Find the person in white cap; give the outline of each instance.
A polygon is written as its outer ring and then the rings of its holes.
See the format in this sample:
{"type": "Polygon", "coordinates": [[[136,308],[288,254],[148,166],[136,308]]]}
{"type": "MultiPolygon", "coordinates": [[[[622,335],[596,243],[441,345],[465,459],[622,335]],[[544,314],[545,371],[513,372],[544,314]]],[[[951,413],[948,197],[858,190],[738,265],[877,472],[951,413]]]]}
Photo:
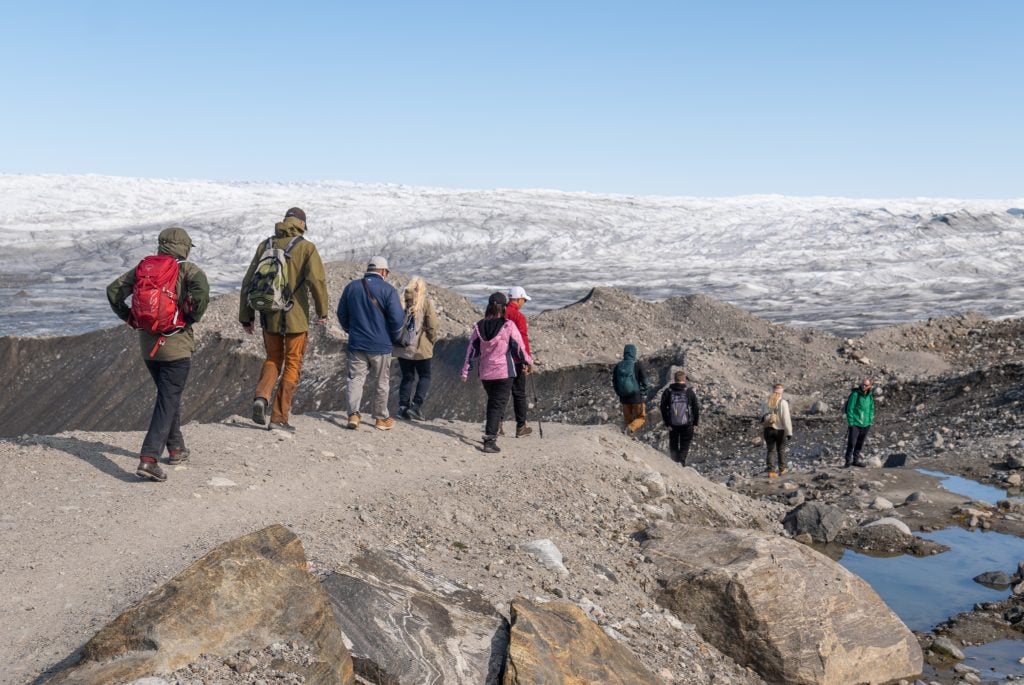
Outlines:
{"type": "MultiPolygon", "coordinates": [[[[516,362],[516,375],[513,381],[511,394],[516,423],[516,437],[523,437],[532,433],[532,429],[527,423],[527,413],[528,405],[526,389],[526,377],[532,370],[532,366],[524,361],[516,362]]],[[[522,286],[513,286],[508,289],[507,294],[508,304],[506,308],[505,318],[515,324],[523,340],[527,358],[532,358],[526,317],[522,313],[522,308],[530,298],[522,286]]]]}
{"type": "Polygon", "coordinates": [[[390,384],[390,363],[394,345],[399,342],[404,316],[397,290],[385,280],[389,273],[387,259],[381,256],[373,256],[369,262],[364,276],[347,284],[338,303],[337,316],[341,327],[348,333],[347,360],[348,375],[346,389],[348,412],[347,428],[355,430],[359,427],[363,388],[368,378],[372,381],[372,408],[376,429],[387,430],[394,426],[395,420],[389,415],[388,404],[390,384]]]}

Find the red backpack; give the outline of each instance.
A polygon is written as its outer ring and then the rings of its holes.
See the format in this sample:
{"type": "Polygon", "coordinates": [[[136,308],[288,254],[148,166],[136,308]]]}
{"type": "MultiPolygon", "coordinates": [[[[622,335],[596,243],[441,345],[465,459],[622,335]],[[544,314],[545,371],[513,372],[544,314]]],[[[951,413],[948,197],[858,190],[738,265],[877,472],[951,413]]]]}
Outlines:
{"type": "Polygon", "coordinates": [[[145,257],[136,268],[128,325],[160,337],[148,356],[153,357],[168,335],[172,335],[185,329],[186,323],[178,305],[177,286],[180,265],[175,257],[165,254],[159,254],[145,257]]]}

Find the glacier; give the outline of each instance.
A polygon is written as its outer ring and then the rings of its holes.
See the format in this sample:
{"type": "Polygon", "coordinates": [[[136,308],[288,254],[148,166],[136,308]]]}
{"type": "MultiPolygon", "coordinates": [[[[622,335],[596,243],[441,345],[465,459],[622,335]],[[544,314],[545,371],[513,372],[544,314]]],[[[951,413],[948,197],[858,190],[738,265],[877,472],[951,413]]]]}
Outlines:
{"type": "Polygon", "coordinates": [[[216,293],[236,290],[258,242],[269,235],[288,207],[301,206],[309,217],[307,237],[317,245],[324,260],[365,260],[375,253],[386,255],[395,271],[422,275],[482,303],[493,290],[521,284],[532,294],[532,311],[567,305],[598,285],[618,287],[652,301],[696,292],[712,296],[768,319],[853,335],[881,326],[972,310],[997,319],[1024,314],[1024,200],[893,199],[879,200],[818,197],[751,196],[711,198],[608,195],[547,190],[466,190],[339,182],[224,182],[96,176],[0,174],[0,335],[35,336],[74,334],[119,324],[105,301],[105,285],[155,250],[156,233],[168,226],[186,227],[196,244],[191,258],[205,270],[216,293]]]}

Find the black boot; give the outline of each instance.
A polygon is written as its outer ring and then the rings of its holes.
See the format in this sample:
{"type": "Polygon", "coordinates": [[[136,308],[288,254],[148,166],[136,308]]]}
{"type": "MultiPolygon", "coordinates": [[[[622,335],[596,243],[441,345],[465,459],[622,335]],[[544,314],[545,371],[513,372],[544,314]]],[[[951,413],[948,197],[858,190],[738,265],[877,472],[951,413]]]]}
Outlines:
{"type": "Polygon", "coordinates": [[[485,438],[483,443],[483,447],[482,451],[486,453],[500,453],[501,449],[497,446],[497,442],[496,438],[485,438]]]}

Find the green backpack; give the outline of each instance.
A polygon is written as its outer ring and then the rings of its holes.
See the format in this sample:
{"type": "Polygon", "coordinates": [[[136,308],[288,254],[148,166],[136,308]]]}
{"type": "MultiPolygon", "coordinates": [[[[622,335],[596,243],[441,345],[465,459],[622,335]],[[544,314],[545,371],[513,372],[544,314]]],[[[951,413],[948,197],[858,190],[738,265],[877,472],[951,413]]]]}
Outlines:
{"type": "Polygon", "coordinates": [[[614,369],[613,380],[613,389],[620,398],[635,395],[641,391],[638,381],[635,374],[635,367],[636,361],[633,359],[626,359],[618,363],[614,369]]]}
{"type": "Polygon", "coordinates": [[[268,238],[255,271],[250,281],[246,300],[253,310],[264,313],[289,311],[293,304],[293,291],[291,291],[288,264],[291,250],[299,241],[303,240],[302,236],[295,236],[284,249],[274,247],[272,238],[268,238]]]}

